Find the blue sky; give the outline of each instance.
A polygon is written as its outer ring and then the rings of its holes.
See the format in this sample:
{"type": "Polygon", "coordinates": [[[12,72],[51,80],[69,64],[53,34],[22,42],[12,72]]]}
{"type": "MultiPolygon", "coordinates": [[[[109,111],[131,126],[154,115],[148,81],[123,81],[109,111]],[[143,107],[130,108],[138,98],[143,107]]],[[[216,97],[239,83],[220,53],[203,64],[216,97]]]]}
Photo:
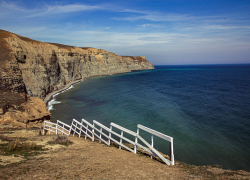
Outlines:
{"type": "Polygon", "coordinates": [[[111,0],[57,1],[52,0],[48,1],[24,0],[11,1],[5,0],[0,0],[0,28],[11,32],[37,40],[45,42],[52,42],[81,47],[92,47],[102,49],[113,52],[119,55],[131,55],[135,56],[144,55],[151,62],[156,65],[205,64],[220,64],[243,63],[250,63],[250,0],[138,0],[128,0],[124,1],[116,0],[111,0]]]}

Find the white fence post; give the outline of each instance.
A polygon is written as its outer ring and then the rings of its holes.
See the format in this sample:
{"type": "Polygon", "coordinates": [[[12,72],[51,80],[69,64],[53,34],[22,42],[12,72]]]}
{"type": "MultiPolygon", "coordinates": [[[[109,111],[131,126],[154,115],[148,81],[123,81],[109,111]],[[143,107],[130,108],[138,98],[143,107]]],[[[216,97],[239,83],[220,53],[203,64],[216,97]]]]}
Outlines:
{"type": "Polygon", "coordinates": [[[94,141],[94,123],[93,123],[92,136],[92,141],[94,141]]]}
{"type": "Polygon", "coordinates": [[[121,131],[120,144],[119,149],[121,149],[122,139],[123,135],[123,131],[121,131]]]}
{"type": "Polygon", "coordinates": [[[173,140],[172,138],[171,145],[171,156],[170,157],[171,165],[174,165],[174,155],[173,144],[173,140]]]}
{"type": "MultiPolygon", "coordinates": [[[[153,134],[151,134],[151,145],[153,148],[153,134]]],[[[153,151],[151,149],[151,160],[153,157],[153,151]]]]}
{"type": "Polygon", "coordinates": [[[75,126],[74,123],[74,118],[72,122],[72,128],[74,132],[73,135],[74,137],[76,128],[74,127],[73,129],[73,126],[75,126]]]}
{"type": "MultiPolygon", "coordinates": [[[[100,144],[101,142],[101,132],[99,138],[100,138],[99,141],[100,144]]],[[[102,127],[100,127],[100,131],[102,132],[102,127]]]]}
{"type": "Polygon", "coordinates": [[[109,138],[109,147],[111,142],[111,137],[112,125],[110,125],[109,138]]]}
{"type": "Polygon", "coordinates": [[[82,130],[82,125],[80,125],[80,129],[79,138],[80,138],[82,130]]]}
{"type": "Polygon", "coordinates": [[[137,133],[135,139],[134,152],[135,155],[137,152],[137,148],[138,138],[139,132],[139,128],[137,128],[137,133]]]}
{"type": "Polygon", "coordinates": [[[87,139],[87,135],[88,125],[87,123],[85,135],[85,141],[87,139]]]}

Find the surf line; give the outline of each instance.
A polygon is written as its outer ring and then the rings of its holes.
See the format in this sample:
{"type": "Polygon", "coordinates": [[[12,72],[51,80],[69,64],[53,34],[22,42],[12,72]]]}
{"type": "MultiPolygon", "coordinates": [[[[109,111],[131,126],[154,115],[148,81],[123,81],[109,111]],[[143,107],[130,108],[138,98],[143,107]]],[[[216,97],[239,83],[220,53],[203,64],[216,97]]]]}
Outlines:
{"type": "Polygon", "coordinates": [[[65,86],[65,87],[60,90],[50,93],[52,94],[47,95],[47,96],[44,100],[45,103],[49,111],[52,110],[53,110],[53,104],[58,104],[62,102],[60,101],[56,101],[55,97],[60,94],[68,90],[73,88],[75,84],[81,83],[83,81],[87,79],[85,77],[84,79],[70,83],[65,86]]]}

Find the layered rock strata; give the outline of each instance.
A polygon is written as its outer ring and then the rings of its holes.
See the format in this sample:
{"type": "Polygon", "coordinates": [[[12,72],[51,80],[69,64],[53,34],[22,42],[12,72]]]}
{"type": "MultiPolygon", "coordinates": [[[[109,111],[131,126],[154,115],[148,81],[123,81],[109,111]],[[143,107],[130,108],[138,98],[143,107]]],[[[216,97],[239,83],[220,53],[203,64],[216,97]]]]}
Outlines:
{"type": "Polygon", "coordinates": [[[47,95],[53,92],[64,88],[67,84],[87,78],[87,77],[113,74],[129,72],[133,70],[138,70],[153,69],[154,67],[152,63],[148,62],[144,56],[135,57],[127,56],[120,56],[102,49],[88,48],[80,48],[76,47],[50,43],[44,43],[20,36],[6,31],[0,30],[0,87],[4,88],[13,93],[25,93],[32,97],[37,97],[44,100],[47,95]]]}

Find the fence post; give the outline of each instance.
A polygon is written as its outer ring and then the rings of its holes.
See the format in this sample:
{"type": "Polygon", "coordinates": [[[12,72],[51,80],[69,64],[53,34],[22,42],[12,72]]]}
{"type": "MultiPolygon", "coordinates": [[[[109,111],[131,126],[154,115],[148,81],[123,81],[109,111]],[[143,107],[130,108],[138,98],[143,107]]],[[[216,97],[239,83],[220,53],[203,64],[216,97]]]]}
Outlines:
{"type": "Polygon", "coordinates": [[[120,143],[119,148],[120,149],[121,149],[122,139],[123,135],[123,131],[121,131],[120,143]]]}
{"type": "MultiPolygon", "coordinates": [[[[72,125],[74,126],[74,130],[73,137],[75,135],[76,127],[73,123],[73,122],[72,120],[72,125]]],[[[73,130],[73,127],[72,128],[73,130]]]]}
{"type": "Polygon", "coordinates": [[[110,125],[109,138],[109,147],[111,142],[111,137],[112,125],[110,125]]]}
{"type": "Polygon", "coordinates": [[[87,123],[85,135],[85,141],[87,139],[87,135],[88,125],[87,123]]]}
{"type": "Polygon", "coordinates": [[[80,129],[79,138],[80,138],[82,130],[82,125],[80,125],[80,129]]]}
{"type": "Polygon", "coordinates": [[[93,122],[92,136],[92,141],[94,141],[94,127],[95,127],[93,122]]]}
{"type": "Polygon", "coordinates": [[[137,126],[137,134],[135,138],[134,152],[135,155],[137,152],[137,148],[138,138],[139,132],[139,128],[137,126]]]}
{"type": "Polygon", "coordinates": [[[173,145],[173,139],[171,139],[170,146],[170,157],[171,165],[174,165],[174,158],[173,145]]]}
{"type": "Polygon", "coordinates": [[[99,139],[100,137],[99,142],[100,144],[101,142],[101,137],[102,133],[101,135],[102,129],[102,127],[100,127],[100,134],[99,139]]]}
{"type": "MultiPolygon", "coordinates": [[[[151,136],[151,145],[153,148],[153,141],[154,143],[153,138],[154,137],[152,133],[151,136]]],[[[153,152],[151,148],[151,160],[153,157],[153,152]]]]}

